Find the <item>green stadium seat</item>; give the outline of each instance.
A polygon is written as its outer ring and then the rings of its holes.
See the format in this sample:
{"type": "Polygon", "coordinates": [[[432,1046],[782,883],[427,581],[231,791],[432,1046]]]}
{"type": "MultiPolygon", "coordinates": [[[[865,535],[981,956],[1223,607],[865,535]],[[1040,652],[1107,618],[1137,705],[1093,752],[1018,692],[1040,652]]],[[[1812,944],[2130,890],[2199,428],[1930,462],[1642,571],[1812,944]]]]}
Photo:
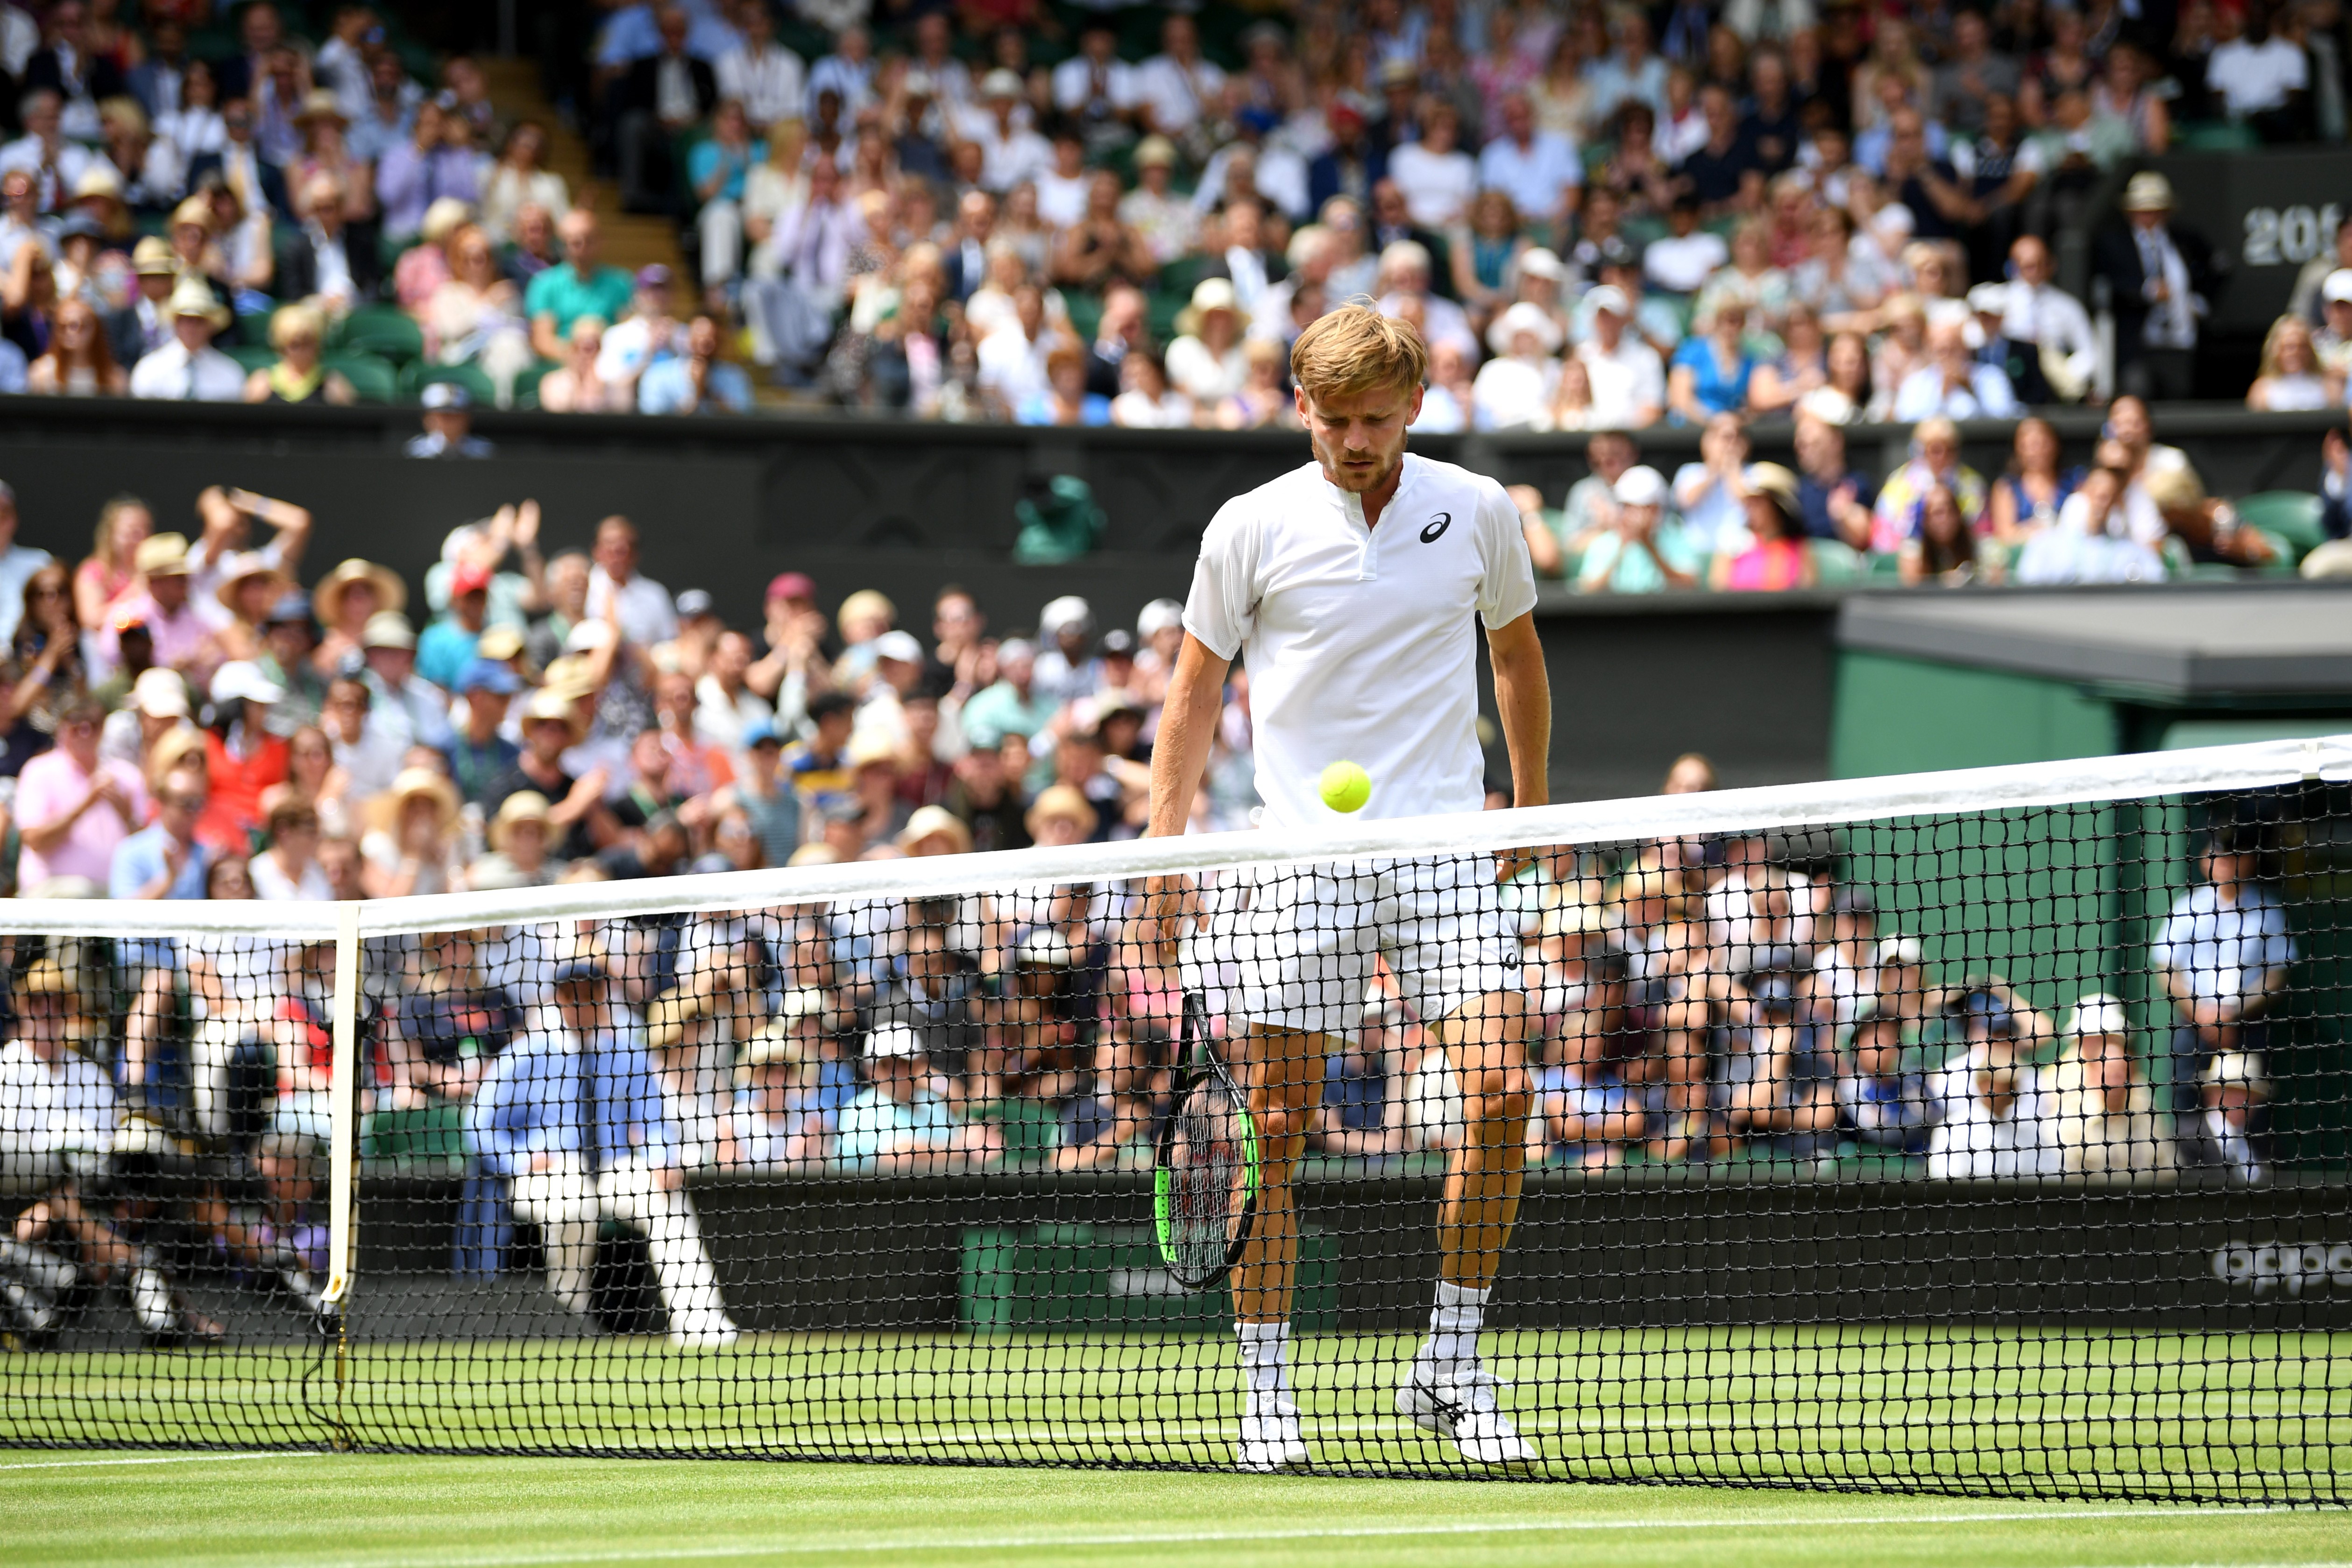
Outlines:
{"type": "Polygon", "coordinates": [[[556,367],[552,361],[539,361],[520,372],[514,382],[512,407],[519,409],[535,409],[539,408],[538,389],[541,381],[556,367]]]}
{"type": "Polygon", "coordinates": [[[2173,134],[2173,145],[2176,150],[2196,152],[2257,152],[2263,146],[2261,137],[2251,126],[2230,121],[2200,121],[2175,125],[2173,134]]]}
{"type": "Polygon", "coordinates": [[[1034,1168],[1049,1164],[1059,1143],[1059,1121],[1052,1103],[1018,1096],[982,1108],[979,1115],[999,1126],[1003,1145],[1003,1165],[1009,1168],[1034,1168]]]}
{"type": "Polygon", "coordinates": [[[401,373],[401,394],[414,400],[426,386],[446,382],[462,385],[477,407],[495,407],[496,388],[488,376],[477,366],[470,364],[455,365],[411,365],[401,373]]]}
{"type": "Polygon", "coordinates": [[[362,402],[387,403],[398,401],[400,375],[398,368],[379,355],[341,349],[322,356],[325,366],[343,375],[362,402]]]}
{"type": "Polygon", "coordinates": [[[1808,549],[1814,564],[1819,583],[1823,586],[1841,586],[1862,581],[1868,576],[1868,568],[1864,557],[1841,540],[1817,538],[1808,541],[1808,549]]]}
{"type": "Polygon", "coordinates": [[[222,346],[222,351],[238,363],[240,367],[248,372],[265,370],[278,362],[278,351],[265,343],[222,346]]]}
{"type": "Polygon", "coordinates": [[[2326,540],[2320,519],[2322,498],[2315,494],[2294,491],[2270,491],[2249,496],[2236,502],[2234,507],[2242,521],[2281,539],[2297,560],[2326,540]]]}
{"type": "Polygon", "coordinates": [[[1063,292],[1062,296],[1071,326],[1082,342],[1093,342],[1104,308],[1103,300],[1099,295],[1074,288],[1063,292]]]}
{"type": "Polygon", "coordinates": [[[425,350],[421,328],[405,311],[393,305],[362,306],[347,316],[331,337],[331,348],[380,357],[399,366],[420,360],[425,350]]]}

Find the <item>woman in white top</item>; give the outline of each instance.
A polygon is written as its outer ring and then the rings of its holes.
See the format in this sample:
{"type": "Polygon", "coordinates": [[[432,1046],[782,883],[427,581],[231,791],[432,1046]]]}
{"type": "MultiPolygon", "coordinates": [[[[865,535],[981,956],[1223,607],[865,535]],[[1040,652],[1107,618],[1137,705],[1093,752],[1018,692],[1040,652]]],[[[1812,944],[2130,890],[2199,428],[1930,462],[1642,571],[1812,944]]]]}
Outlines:
{"type": "Polygon", "coordinates": [[[306,901],[328,902],[333,899],[332,888],[315,857],[320,838],[319,811],[311,802],[282,786],[273,791],[264,815],[270,847],[250,858],[247,867],[257,899],[274,902],[306,901]]]}
{"type": "Polygon", "coordinates": [[[190,61],[183,78],[179,109],[153,120],[153,133],[169,143],[178,154],[183,169],[199,153],[220,152],[226,145],[226,125],[216,108],[217,89],[211,66],[201,58],[190,61]]]}
{"type": "Polygon", "coordinates": [[[519,120],[509,132],[497,161],[481,186],[478,222],[495,244],[506,244],[512,236],[516,214],[523,205],[536,204],[559,215],[571,210],[568,184],[561,175],[541,167],[547,141],[545,130],[534,120],[519,120]]]}
{"type": "Polygon", "coordinates": [[[1120,361],[1120,393],[1111,401],[1111,423],[1127,428],[1191,428],[1198,423],[1197,411],[1189,398],[1169,387],[1165,367],[1151,351],[1139,349],[1128,352],[1120,361]]]}
{"type": "Polygon", "coordinates": [[[1213,406],[1239,391],[1246,381],[1248,367],[1243,340],[1244,322],[1231,279],[1208,277],[1196,285],[1190,305],[1176,319],[1179,335],[1167,350],[1166,365],[1169,381],[1198,404],[1213,406]]]}
{"type": "Polygon", "coordinates": [[[1538,307],[1524,302],[1513,305],[1499,317],[1490,335],[1505,350],[1480,369],[1473,383],[1474,423],[1480,430],[1521,429],[1535,426],[1544,418],[1559,375],[1560,328],[1538,307]]]}
{"type": "Polygon", "coordinates": [[[2258,374],[2246,393],[2246,404],[2251,410],[2276,412],[2306,411],[2337,406],[2344,401],[2344,385],[2326,373],[2317,360],[2309,324],[2290,313],[2276,318],[2265,337],[2258,374]]]}
{"type": "Polygon", "coordinates": [[[371,897],[383,898],[451,892],[463,886],[462,862],[455,839],[460,800],[448,779],[425,767],[403,768],[390,792],[390,810],[383,827],[369,832],[362,841],[362,883],[371,897]]]}
{"type": "Polygon", "coordinates": [[[1390,154],[1389,173],[1405,195],[1409,214],[1415,225],[1440,230],[1462,222],[1476,188],[1476,165],[1470,154],[1460,149],[1458,114],[1451,103],[1439,98],[1424,112],[1421,141],[1402,144],[1390,154]]]}

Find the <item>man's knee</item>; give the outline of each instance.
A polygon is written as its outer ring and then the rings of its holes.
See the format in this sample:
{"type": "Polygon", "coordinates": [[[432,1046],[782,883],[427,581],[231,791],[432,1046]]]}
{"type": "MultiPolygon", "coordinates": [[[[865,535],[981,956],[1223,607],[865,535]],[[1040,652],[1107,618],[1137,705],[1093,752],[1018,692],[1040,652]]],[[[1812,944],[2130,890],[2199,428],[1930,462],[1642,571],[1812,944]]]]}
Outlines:
{"type": "Polygon", "coordinates": [[[1524,1123],[1532,1113],[1534,1098],[1532,1077],[1523,1063],[1516,1061],[1477,1069],[1462,1078],[1465,1113],[1469,1118],[1485,1123],[1502,1121],[1516,1124],[1524,1123]]]}

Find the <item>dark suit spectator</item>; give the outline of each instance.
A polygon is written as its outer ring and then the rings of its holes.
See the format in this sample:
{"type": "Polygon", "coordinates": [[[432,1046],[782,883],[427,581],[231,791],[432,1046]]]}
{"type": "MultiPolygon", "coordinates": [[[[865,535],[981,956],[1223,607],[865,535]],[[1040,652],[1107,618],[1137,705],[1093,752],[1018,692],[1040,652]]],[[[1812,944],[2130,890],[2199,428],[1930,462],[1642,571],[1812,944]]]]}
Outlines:
{"type": "Polygon", "coordinates": [[[222,101],[248,97],[267,74],[269,55],[285,41],[285,29],[278,7],[268,0],[260,0],[247,6],[239,21],[241,53],[218,62],[215,72],[222,101]]]}
{"type": "Polygon", "coordinates": [[[661,38],[660,52],[634,62],[614,84],[611,100],[616,121],[618,176],[623,203],[632,212],[667,213],[677,204],[677,182],[671,152],[672,141],[709,116],[718,99],[716,76],[709,65],[688,53],[688,17],[683,9],[667,7],[656,18],[661,38]]]}
{"type": "Polygon", "coordinates": [[[299,227],[281,232],[277,260],[276,294],[288,300],[316,300],[339,313],[375,297],[381,278],[378,247],[352,237],[344,224],[344,187],[331,175],[315,175],[303,191],[304,219],[299,227]]]}
{"type": "Polygon", "coordinates": [[[955,234],[941,248],[945,298],[961,305],[986,281],[988,271],[987,245],[994,232],[997,209],[994,196],[978,189],[967,191],[959,201],[955,234]]]}
{"type": "Polygon", "coordinates": [[[190,191],[200,189],[211,175],[237,193],[241,203],[250,211],[258,203],[266,203],[275,214],[290,221],[295,216],[283,168],[262,154],[255,136],[255,119],[250,104],[242,99],[226,101],[221,115],[226,140],[220,152],[197,153],[189,162],[186,184],[190,191]]]}
{"type": "Polygon", "coordinates": [[[2149,170],[2131,176],[2120,203],[2126,222],[2099,234],[2095,251],[2096,273],[2109,280],[2116,322],[2117,387],[2120,391],[2145,398],[2185,398],[2192,395],[2200,318],[2210,313],[2211,298],[2224,277],[2210,243],[2194,229],[2173,221],[2174,196],[2165,175],[2149,170]]]}
{"type": "Polygon", "coordinates": [[[1334,102],[1328,117],[1334,145],[1310,163],[1308,172],[1308,205],[1318,213],[1332,196],[1344,195],[1368,207],[1372,188],[1387,174],[1387,151],[1371,136],[1362,113],[1344,101],[1334,102]]]}
{"type": "Polygon", "coordinates": [[[65,133],[80,141],[95,141],[100,133],[98,102],[126,91],[125,77],[111,57],[89,53],[85,36],[87,18],[81,0],[63,0],[50,11],[40,46],[26,60],[20,78],[26,89],[57,91],[63,104],[65,133]]]}
{"type": "Polygon", "coordinates": [[[106,318],[106,329],[117,363],[130,366],[174,340],[174,331],[168,304],[179,270],[168,242],[154,235],[140,240],[131,257],[138,292],[127,305],[106,318]]]}

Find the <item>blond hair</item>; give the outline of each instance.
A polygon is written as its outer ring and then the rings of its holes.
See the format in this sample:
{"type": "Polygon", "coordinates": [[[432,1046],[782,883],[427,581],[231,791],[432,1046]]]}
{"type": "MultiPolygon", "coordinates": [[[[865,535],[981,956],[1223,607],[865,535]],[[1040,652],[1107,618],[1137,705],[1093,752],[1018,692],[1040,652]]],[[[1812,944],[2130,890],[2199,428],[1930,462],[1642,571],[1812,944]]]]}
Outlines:
{"type": "Polygon", "coordinates": [[[1341,306],[1311,322],[1297,337],[1291,353],[1292,376],[1311,401],[1319,402],[1328,397],[1356,395],[1388,388],[1413,389],[1427,378],[1429,352],[1426,343],[1415,327],[1362,305],[1341,306]]]}

